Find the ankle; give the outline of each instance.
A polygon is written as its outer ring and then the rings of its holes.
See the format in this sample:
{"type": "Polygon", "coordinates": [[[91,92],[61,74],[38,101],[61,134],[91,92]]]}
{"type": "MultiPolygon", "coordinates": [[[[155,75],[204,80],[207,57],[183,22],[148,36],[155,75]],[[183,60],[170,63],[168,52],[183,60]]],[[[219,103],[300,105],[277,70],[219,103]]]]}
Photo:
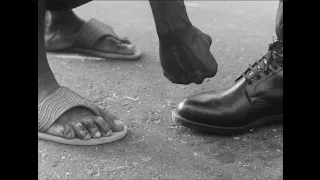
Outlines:
{"type": "Polygon", "coordinates": [[[38,104],[42,102],[46,97],[60,87],[60,86],[56,80],[52,72],[48,72],[48,73],[40,75],[38,75],[38,104]]]}
{"type": "Polygon", "coordinates": [[[73,34],[76,32],[78,32],[85,22],[81,19],[71,10],[66,10],[68,11],[49,11],[46,16],[47,16],[46,19],[47,27],[49,27],[49,30],[55,32],[55,31],[60,30],[64,33],[69,34],[69,33],[73,34]]]}

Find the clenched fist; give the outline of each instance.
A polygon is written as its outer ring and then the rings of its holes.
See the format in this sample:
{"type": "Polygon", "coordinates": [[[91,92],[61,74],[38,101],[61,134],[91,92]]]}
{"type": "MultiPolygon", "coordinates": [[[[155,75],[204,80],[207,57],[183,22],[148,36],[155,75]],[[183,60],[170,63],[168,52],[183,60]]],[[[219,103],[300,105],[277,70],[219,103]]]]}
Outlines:
{"type": "Polygon", "coordinates": [[[164,73],[164,76],[168,79],[173,83],[180,84],[188,84],[192,83],[201,84],[205,78],[213,77],[216,74],[218,66],[213,56],[210,52],[210,46],[212,42],[210,36],[202,32],[194,26],[192,26],[186,29],[182,29],[176,32],[163,35],[159,35],[159,49],[161,65],[164,73]]]}
{"type": "Polygon", "coordinates": [[[205,78],[213,77],[216,74],[218,66],[213,56],[210,52],[210,47],[212,43],[210,36],[200,31],[199,29],[192,25],[187,15],[183,0],[160,1],[150,0],[150,3],[155,21],[159,40],[159,49],[161,65],[165,76],[168,79],[173,83],[180,84],[188,84],[192,83],[201,84],[205,78]]]}

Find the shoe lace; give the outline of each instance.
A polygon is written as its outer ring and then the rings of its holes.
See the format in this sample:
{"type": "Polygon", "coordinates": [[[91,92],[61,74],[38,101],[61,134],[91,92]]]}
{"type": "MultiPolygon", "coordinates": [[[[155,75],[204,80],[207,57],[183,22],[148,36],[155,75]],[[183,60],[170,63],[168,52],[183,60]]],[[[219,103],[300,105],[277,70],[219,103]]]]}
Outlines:
{"type": "Polygon", "coordinates": [[[265,55],[260,59],[251,65],[250,63],[248,69],[243,72],[235,81],[236,82],[242,78],[243,76],[245,79],[246,83],[250,85],[254,79],[255,79],[259,80],[260,78],[259,72],[263,71],[267,76],[270,72],[270,66],[274,67],[272,68],[276,70],[278,66],[275,64],[278,64],[282,66],[283,50],[283,41],[278,40],[276,41],[273,40],[273,43],[269,44],[269,46],[268,53],[265,55]]]}

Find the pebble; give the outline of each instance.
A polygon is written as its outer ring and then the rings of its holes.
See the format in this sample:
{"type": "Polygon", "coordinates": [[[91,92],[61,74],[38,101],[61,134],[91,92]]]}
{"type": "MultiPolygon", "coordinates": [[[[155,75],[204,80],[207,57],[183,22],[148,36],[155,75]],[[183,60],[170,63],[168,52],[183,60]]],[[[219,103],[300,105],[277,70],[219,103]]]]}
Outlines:
{"type": "Polygon", "coordinates": [[[58,160],[57,160],[53,162],[52,167],[57,167],[57,166],[59,162],[58,160]]]}
{"type": "Polygon", "coordinates": [[[200,153],[195,152],[192,154],[196,156],[201,154],[198,154],[200,153]]]}
{"type": "Polygon", "coordinates": [[[136,162],[131,163],[134,165],[132,166],[136,166],[140,163],[136,162]]]}
{"type": "Polygon", "coordinates": [[[235,137],[232,139],[239,140],[240,140],[240,137],[235,137]]]}
{"type": "Polygon", "coordinates": [[[61,159],[65,159],[67,157],[63,156],[62,155],[61,159]]]}
{"type": "Polygon", "coordinates": [[[88,173],[90,176],[94,176],[98,174],[99,174],[97,170],[89,170],[88,173]]]}
{"type": "Polygon", "coordinates": [[[173,129],[177,128],[177,125],[169,125],[171,126],[168,128],[173,129]]]}
{"type": "Polygon", "coordinates": [[[158,124],[162,121],[160,120],[154,122],[157,124],[158,124]]]}
{"type": "Polygon", "coordinates": [[[277,132],[277,130],[276,129],[272,129],[273,132],[277,132]]]}
{"type": "Polygon", "coordinates": [[[141,157],[141,161],[142,160],[145,162],[147,162],[151,160],[153,158],[149,157],[141,157]]]}
{"type": "Polygon", "coordinates": [[[42,159],[43,158],[47,157],[48,154],[46,153],[42,153],[41,157],[42,155],[42,159]]]}

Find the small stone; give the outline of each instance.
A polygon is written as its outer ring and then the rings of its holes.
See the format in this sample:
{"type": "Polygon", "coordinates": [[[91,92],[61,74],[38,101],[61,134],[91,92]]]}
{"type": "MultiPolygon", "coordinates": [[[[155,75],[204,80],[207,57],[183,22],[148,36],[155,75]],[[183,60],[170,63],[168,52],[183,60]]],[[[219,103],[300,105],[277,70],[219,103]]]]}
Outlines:
{"type": "Polygon", "coordinates": [[[240,140],[240,137],[235,137],[232,139],[239,140],[240,140]]]}
{"type": "Polygon", "coordinates": [[[61,159],[65,159],[67,157],[63,156],[62,155],[61,159]]]}
{"type": "Polygon", "coordinates": [[[281,150],[279,149],[275,150],[278,152],[281,152],[281,150]]]}
{"type": "Polygon", "coordinates": [[[173,129],[177,128],[177,125],[169,125],[171,126],[168,128],[173,129]]]}
{"type": "Polygon", "coordinates": [[[151,160],[153,158],[149,157],[142,157],[141,160],[144,160],[142,161],[147,162],[151,160]]]}
{"type": "Polygon", "coordinates": [[[154,122],[157,124],[158,124],[162,121],[160,120],[154,122]]]}
{"type": "Polygon", "coordinates": [[[192,154],[196,156],[201,155],[199,153],[195,152],[192,154]]]}
{"type": "Polygon", "coordinates": [[[134,165],[132,166],[136,166],[140,163],[136,162],[131,163],[134,165]]]}
{"type": "Polygon", "coordinates": [[[66,175],[70,175],[70,173],[68,172],[66,172],[66,175]]]}
{"type": "Polygon", "coordinates": [[[52,167],[57,167],[57,166],[59,162],[58,160],[55,160],[52,165],[52,167]]]}
{"type": "Polygon", "coordinates": [[[254,129],[255,128],[249,130],[251,133],[254,129]]]}
{"type": "Polygon", "coordinates": [[[277,130],[276,129],[272,129],[273,132],[277,132],[277,130]]]}
{"type": "Polygon", "coordinates": [[[41,156],[43,158],[47,157],[48,154],[46,153],[42,153],[41,156]]]}
{"type": "Polygon", "coordinates": [[[186,141],[180,140],[181,143],[186,143],[186,141]]]}
{"type": "Polygon", "coordinates": [[[99,174],[97,170],[89,170],[88,173],[90,176],[96,176],[94,175],[99,174]]]}

